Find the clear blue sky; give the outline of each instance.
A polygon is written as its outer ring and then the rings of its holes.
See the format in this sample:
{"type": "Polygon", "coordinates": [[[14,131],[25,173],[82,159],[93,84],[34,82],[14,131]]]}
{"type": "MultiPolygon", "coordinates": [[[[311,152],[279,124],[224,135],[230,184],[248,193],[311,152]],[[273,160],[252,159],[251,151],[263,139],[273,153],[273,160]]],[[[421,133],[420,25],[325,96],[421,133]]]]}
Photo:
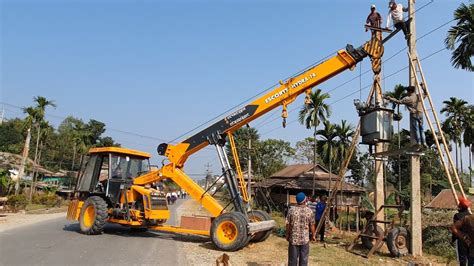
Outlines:
{"type": "MultiPolygon", "coordinates": [[[[157,138],[153,139],[110,130],[106,132],[124,146],[151,152],[156,164],[162,160],[154,151],[160,139],[171,140],[296,72],[343,47],[348,43],[358,46],[370,38],[363,27],[371,3],[376,4],[385,21],[387,12],[387,0],[285,1],[121,1],[117,0],[37,1],[3,1],[1,3],[1,66],[0,101],[17,106],[31,106],[33,96],[41,95],[56,101],[57,109],[47,109],[48,118],[56,127],[67,114],[86,120],[92,118],[105,122],[110,129],[117,129],[157,138]]],[[[454,96],[473,102],[473,73],[451,68],[449,51],[443,51],[422,62],[429,86],[439,110],[444,99],[454,96]]],[[[280,118],[273,121],[267,117],[279,117],[280,109],[253,122],[263,138],[280,138],[294,143],[312,134],[294,121],[297,112],[290,112],[288,128],[282,130],[280,118]]],[[[420,36],[453,19],[453,11],[462,1],[436,0],[417,13],[417,32],[420,36]]],[[[330,92],[333,113],[331,120],[335,122],[345,119],[356,125],[358,118],[351,101],[359,97],[360,79],[356,79],[330,92]]],[[[186,166],[186,172],[193,174],[203,174],[207,162],[213,165],[212,170],[217,174],[220,168],[213,149],[206,149],[191,157],[186,166]]],[[[417,41],[419,54],[422,58],[442,48],[447,29],[451,23],[417,41]]],[[[321,90],[328,91],[359,75],[359,67],[354,71],[348,71],[320,85],[321,90]]],[[[406,51],[402,51],[384,65],[385,76],[407,66],[406,51]]],[[[406,45],[402,35],[398,35],[385,46],[385,58],[389,58],[406,45]]],[[[397,83],[406,84],[408,75],[406,70],[386,79],[384,86],[388,91],[397,83]]],[[[0,104],[5,109],[7,118],[21,116],[21,110],[9,105],[0,104]]],[[[371,83],[371,73],[361,77],[362,88],[371,83]]],[[[301,97],[289,108],[298,110],[302,102],[301,97]]],[[[370,66],[368,59],[362,63],[362,71],[368,70],[370,66]]],[[[425,5],[429,0],[417,0],[417,8],[425,5]]],[[[362,97],[366,97],[368,90],[363,90],[362,97]]]]}

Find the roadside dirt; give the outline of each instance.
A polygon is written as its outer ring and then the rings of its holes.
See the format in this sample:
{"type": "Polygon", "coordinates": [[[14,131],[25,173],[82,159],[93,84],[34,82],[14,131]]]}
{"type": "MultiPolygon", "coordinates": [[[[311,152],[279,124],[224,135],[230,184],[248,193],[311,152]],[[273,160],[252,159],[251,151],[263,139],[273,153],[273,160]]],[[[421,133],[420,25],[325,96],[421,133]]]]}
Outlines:
{"type": "MultiPolygon", "coordinates": [[[[409,257],[399,258],[392,258],[387,253],[382,253],[372,256],[368,259],[362,257],[345,251],[345,244],[334,239],[328,239],[326,246],[319,243],[312,243],[310,247],[310,265],[407,265],[411,263],[419,265],[447,265],[446,261],[437,257],[429,256],[417,259],[409,257]]],[[[231,265],[287,265],[287,252],[288,242],[283,238],[273,235],[265,241],[260,243],[252,243],[240,250],[235,252],[225,252],[230,258],[231,265]]],[[[225,253],[222,251],[216,250],[210,240],[205,238],[195,241],[183,241],[179,243],[179,248],[184,257],[182,258],[185,264],[194,265],[215,265],[217,258],[225,253]]],[[[182,215],[210,215],[195,200],[187,200],[178,208],[177,212],[178,218],[182,215]]]]}
{"type": "Polygon", "coordinates": [[[30,213],[0,213],[0,232],[15,228],[32,224],[48,220],[66,216],[65,208],[50,208],[52,209],[37,210],[30,213]]]}

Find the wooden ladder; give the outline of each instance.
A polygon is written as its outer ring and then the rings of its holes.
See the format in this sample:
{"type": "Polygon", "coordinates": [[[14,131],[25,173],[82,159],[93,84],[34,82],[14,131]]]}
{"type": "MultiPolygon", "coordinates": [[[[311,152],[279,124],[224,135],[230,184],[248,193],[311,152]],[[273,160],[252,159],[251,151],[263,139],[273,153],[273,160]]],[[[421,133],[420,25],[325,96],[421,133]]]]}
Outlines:
{"type": "Polygon", "coordinates": [[[386,209],[399,209],[399,217],[401,217],[401,213],[403,210],[403,205],[382,205],[375,213],[370,220],[368,220],[363,230],[358,233],[351,243],[346,249],[348,251],[354,254],[362,256],[366,258],[372,255],[383,246],[383,243],[391,229],[393,229],[395,225],[395,221],[394,219],[390,221],[386,220],[377,220],[378,214],[386,209]],[[358,251],[352,250],[362,237],[366,237],[367,238],[377,240],[372,246],[368,253],[356,252],[358,251]],[[384,227],[385,229],[382,234],[378,236],[374,233],[368,231],[369,227],[372,223],[375,232],[378,224],[389,225],[384,227]]]}
{"type": "Polygon", "coordinates": [[[464,198],[466,197],[464,190],[451,155],[449,151],[449,147],[443,132],[441,123],[431,97],[421,65],[417,54],[410,54],[408,51],[411,72],[415,73],[414,79],[415,78],[416,89],[421,100],[423,108],[423,111],[430,129],[432,133],[441,162],[449,182],[451,190],[457,204],[460,202],[456,190],[456,184],[458,187],[459,191],[464,198]],[[429,109],[425,103],[426,99],[429,104],[429,109]],[[453,182],[453,176],[454,176],[456,183],[453,182]]]}

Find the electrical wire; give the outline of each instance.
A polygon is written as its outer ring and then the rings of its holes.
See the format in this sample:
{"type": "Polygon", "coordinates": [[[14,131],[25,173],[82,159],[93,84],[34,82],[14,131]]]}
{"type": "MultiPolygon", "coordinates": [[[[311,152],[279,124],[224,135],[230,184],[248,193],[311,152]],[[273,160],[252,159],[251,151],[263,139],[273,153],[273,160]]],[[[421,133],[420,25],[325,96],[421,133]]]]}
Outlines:
{"type": "MultiPolygon", "coordinates": [[[[339,102],[344,100],[353,95],[359,92],[361,90],[356,90],[333,102],[327,104],[331,106],[339,102]]],[[[430,58],[435,55],[441,52],[446,50],[446,48],[444,47],[436,51],[421,59],[420,58],[420,62],[430,58]]],[[[383,80],[387,79],[409,68],[408,64],[407,66],[404,67],[384,77],[383,80]]],[[[259,135],[261,136],[266,135],[275,131],[279,129],[282,129],[282,127],[278,126],[263,133],[259,135]]],[[[372,86],[372,84],[370,84],[360,89],[364,91],[372,86]]],[[[295,119],[288,122],[287,125],[291,124],[298,121],[298,119],[295,119]]]]}
{"type": "MultiPolygon", "coordinates": [[[[242,105],[263,94],[274,88],[280,84],[276,83],[261,91],[255,95],[250,97],[221,113],[201,124],[191,129],[180,135],[171,141],[170,140],[171,143],[176,141],[191,133],[200,128],[220,118],[224,115],[229,113],[237,108],[241,107],[242,105]]],[[[284,79],[285,80],[287,80],[302,73],[308,69],[317,65],[321,63],[330,57],[337,53],[337,49],[336,51],[329,54],[323,58],[316,62],[306,67],[299,71],[284,79]]]]}
{"type": "MultiPolygon", "coordinates": [[[[108,131],[112,131],[120,133],[125,134],[136,136],[142,138],[154,140],[163,142],[174,143],[179,139],[203,126],[217,119],[245,103],[259,96],[275,87],[279,85],[279,83],[275,84],[244,100],[240,103],[216,116],[199,125],[179,136],[171,141],[169,141],[151,136],[146,135],[114,128],[107,128],[108,131]]],[[[332,52],[318,61],[306,67],[285,79],[286,80],[291,78],[302,73],[312,67],[316,66],[335,54],[337,51],[332,52]]],[[[328,93],[329,93],[337,89],[370,72],[370,69],[361,74],[329,90],[328,93]]],[[[417,38],[417,41],[420,40],[455,20],[453,19],[449,21],[442,24],[436,28],[432,30],[417,38]]],[[[274,121],[280,117],[267,121],[278,112],[275,112],[269,117],[264,120],[258,124],[261,128],[262,127],[274,121]]],[[[408,48],[405,47],[394,54],[384,61],[386,62],[390,60],[408,48]]],[[[427,6],[434,2],[432,0],[431,1],[419,8],[415,10],[415,13],[423,9],[427,6]]],[[[66,118],[57,115],[51,114],[46,114],[46,116],[60,119],[64,119],[66,118]]],[[[22,107],[17,106],[4,102],[0,102],[2,104],[13,107],[22,109],[22,107]]],[[[293,111],[297,108],[293,108],[289,112],[293,111]]]]}
{"type": "MultiPolygon", "coordinates": [[[[327,93],[328,93],[332,92],[357,79],[371,72],[371,68],[369,70],[362,72],[362,74],[357,75],[352,78],[351,79],[346,81],[327,91],[327,93]]],[[[446,22],[433,29],[417,38],[417,42],[418,41],[438,30],[455,20],[453,19],[451,20],[446,22]]],[[[385,63],[391,60],[402,52],[408,48],[406,46],[395,53],[385,60],[384,59],[384,63],[385,63]]],[[[279,117],[277,117],[261,125],[261,127],[265,126],[279,119],[279,117]]],[[[291,113],[297,109],[301,108],[303,106],[298,106],[293,108],[289,109],[288,113],[291,113]]],[[[349,96],[354,94],[355,93],[351,93],[349,96]]],[[[407,67],[405,69],[409,67],[407,65],[407,67]]]]}

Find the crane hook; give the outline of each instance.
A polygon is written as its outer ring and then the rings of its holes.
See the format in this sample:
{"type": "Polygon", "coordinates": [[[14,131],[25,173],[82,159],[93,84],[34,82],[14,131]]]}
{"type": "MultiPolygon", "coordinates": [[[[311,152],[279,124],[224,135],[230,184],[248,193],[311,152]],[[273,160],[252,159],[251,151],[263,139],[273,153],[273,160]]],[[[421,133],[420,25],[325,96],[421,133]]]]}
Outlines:
{"type": "Polygon", "coordinates": [[[287,127],[286,126],[286,118],[288,117],[287,104],[283,104],[283,106],[282,115],[281,115],[283,119],[282,124],[283,128],[287,127]]]}

